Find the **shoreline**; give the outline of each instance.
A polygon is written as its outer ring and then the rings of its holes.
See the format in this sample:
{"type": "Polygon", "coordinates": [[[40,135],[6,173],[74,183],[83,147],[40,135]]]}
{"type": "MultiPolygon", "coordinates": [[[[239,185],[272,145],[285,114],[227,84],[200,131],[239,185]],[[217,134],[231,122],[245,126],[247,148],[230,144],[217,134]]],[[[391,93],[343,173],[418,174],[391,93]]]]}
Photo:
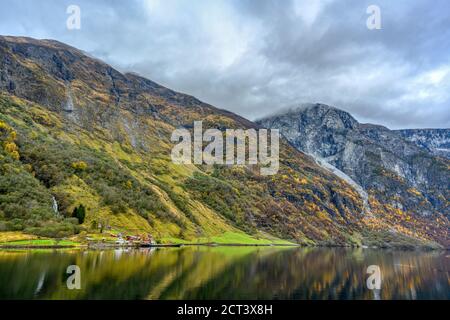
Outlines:
{"type": "Polygon", "coordinates": [[[0,250],[23,249],[33,250],[40,249],[89,249],[93,250],[100,249],[130,249],[153,248],[173,248],[192,247],[196,246],[203,247],[287,247],[310,248],[325,248],[360,249],[398,250],[413,251],[450,251],[450,248],[436,248],[424,246],[417,246],[411,247],[397,246],[385,247],[367,246],[323,245],[286,244],[254,244],[232,243],[194,243],[172,244],[164,244],[144,245],[138,244],[120,245],[112,243],[90,243],[86,244],[60,245],[10,245],[4,244],[0,245],[0,250]]]}
{"type": "Polygon", "coordinates": [[[97,243],[93,244],[67,245],[0,245],[0,250],[5,249],[67,249],[71,248],[90,249],[109,249],[132,248],[138,249],[143,248],[169,248],[192,247],[196,246],[207,247],[315,247],[313,246],[307,246],[295,244],[241,244],[237,243],[233,244],[207,243],[197,243],[175,244],[164,244],[144,245],[134,244],[126,245],[122,245],[103,243],[97,243]]]}

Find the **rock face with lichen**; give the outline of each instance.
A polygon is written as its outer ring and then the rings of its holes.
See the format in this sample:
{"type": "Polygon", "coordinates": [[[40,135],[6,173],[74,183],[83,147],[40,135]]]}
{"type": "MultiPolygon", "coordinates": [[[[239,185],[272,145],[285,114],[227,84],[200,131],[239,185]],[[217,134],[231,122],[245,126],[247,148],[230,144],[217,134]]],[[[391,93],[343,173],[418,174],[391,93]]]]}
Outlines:
{"type": "Polygon", "coordinates": [[[0,36],[0,120],[8,130],[13,130],[17,156],[13,157],[10,148],[0,147],[0,231],[15,230],[47,236],[61,237],[80,232],[95,233],[98,225],[107,226],[114,232],[151,233],[156,239],[174,239],[210,241],[211,237],[224,236],[250,239],[284,239],[304,244],[353,245],[447,245],[448,219],[438,210],[448,210],[440,196],[448,197],[442,190],[445,176],[440,177],[441,184],[432,194],[428,176],[436,170],[435,158],[421,156],[416,160],[405,158],[404,154],[417,155],[418,146],[407,144],[407,150],[396,150],[403,138],[391,141],[390,130],[373,130],[359,124],[347,114],[333,110],[339,117],[320,110],[324,132],[315,132],[305,145],[293,142],[297,134],[314,133],[315,125],[308,126],[305,132],[298,131],[301,123],[289,122],[283,129],[287,139],[280,142],[280,171],[274,176],[262,176],[258,165],[231,166],[175,165],[169,155],[174,144],[170,139],[173,130],[182,127],[192,131],[194,121],[202,120],[204,128],[259,129],[259,125],[230,112],[216,108],[191,96],[173,91],[135,74],[124,74],[76,49],[55,41],[0,36]],[[362,152],[371,135],[377,135],[391,145],[388,152],[380,146],[373,155],[374,159],[382,157],[383,161],[372,160],[369,152],[362,152]],[[86,216],[81,226],[72,216],[73,210],[81,205],[86,208],[86,216]],[[294,148],[291,144],[309,153],[322,145],[323,152],[312,157],[294,148]],[[360,176],[360,166],[378,176],[373,179],[360,176]],[[429,213],[409,211],[415,204],[427,209],[429,213]],[[377,196],[377,192],[398,195],[388,200],[377,196]],[[404,183],[408,177],[415,177],[417,186],[404,183]],[[53,199],[58,203],[58,217],[52,211],[53,199]],[[332,168],[319,163],[318,157],[326,159],[332,168]],[[413,194],[411,203],[401,200],[407,194],[413,194]],[[365,132],[365,139],[360,141],[356,132],[365,132]],[[420,172],[413,162],[418,161],[424,169],[420,172]],[[404,162],[397,161],[402,153],[404,162]]]}

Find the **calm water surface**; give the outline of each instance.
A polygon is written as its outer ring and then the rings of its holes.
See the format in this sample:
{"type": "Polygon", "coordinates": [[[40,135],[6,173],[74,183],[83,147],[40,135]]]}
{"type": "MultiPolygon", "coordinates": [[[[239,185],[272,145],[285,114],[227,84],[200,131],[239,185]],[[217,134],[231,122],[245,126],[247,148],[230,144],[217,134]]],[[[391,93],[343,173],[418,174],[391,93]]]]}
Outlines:
{"type": "Polygon", "coordinates": [[[359,249],[244,247],[187,247],[137,250],[108,250],[104,251],[82,250],[32,250],[0,251],[0,299],[450,299],[449,252],[424,252],[359,249]],[[367,270],[368,265],[377,265],[381,268],[383,280],[381,290],[373,291],[366,288],[367,270]],[[79,265],[81,272],[81,290],[68,290],[66,283],[68,276],[66,272],[69,265],[79,265]]]}

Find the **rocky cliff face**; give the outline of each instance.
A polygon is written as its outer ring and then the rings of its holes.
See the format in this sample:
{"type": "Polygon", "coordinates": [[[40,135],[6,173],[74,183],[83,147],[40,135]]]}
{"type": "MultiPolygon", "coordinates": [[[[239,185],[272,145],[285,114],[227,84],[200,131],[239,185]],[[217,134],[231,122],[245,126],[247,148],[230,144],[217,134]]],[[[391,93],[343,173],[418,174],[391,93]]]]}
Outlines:
{"type": "Polygon", "coordinates": [[[418,146],[437,156],[445,157],[450,159],[450,129],[406,129],[396,131],[406,140],[413,143],[418,146]]]}
{"type": "MultiPolygon", "coordinates": [[[[376,203],[367,185],[387,186],[383,180],[360,179],[359,169],[355,168],[355,175],[347,170],[354,164],[370,167],[375,163],[361,157],[359,139],[346,139],[362,127],[348,114],[332,109],[336,116],[320,110],[327,132],[315,133],[304,150],[312,154],[316,143],[324,146],[325,154],[316,154],[340,168],[339,161],[343,163],[342,172],[334,171],[294,148],[284,139],[280,146],[280,170],[276,176],[261,176],[258,165],[236,166],[176,165],[169,160],[173,144],[170,140],[171,132],[178,127],[192,129],[193,121],[202,120],[205,128],[253,128],[259,125],[226,111],[218,109],[191,96],[176,92],[134,74],[124,74],[76,49],[55,41],[8,37],[0,37],[0,139],[0,230],[20,230],[25,232],[59,237],[78,232],[95,233],[97,224],[108,225],[113,231],[133,233],[150,232],[157,238],[207,241],[219,236],[252,239],[284,239],[306,244],[358,245],[363,244],[388,245],[392,243],[410,245],[438,242],[446,246],[448,221],[433,209],[443,205],[438,193],[417,197],[429,211],[427,218],[423,211],[416,217],[405,211],[392,217],[392,211],[411,204],[393,200],[376,203]],[[80,203],[86,207],[86,220],[81,226],[75,225],[71,213],[80,203]],[[57,201],[59,215],[55,216],[52,206],[54,197],[57,201]],[[330,158],[345,153],[342,160],[330,158]],[[438,223],[429,223],[433,217],[438,223]]],[[[423,160],[431,163],[417,183],[421,186],[428,181],[434,159],[423,160]]],[[[382,151],[386,164],[397,159],[396,153],[382,151]]],[[[409,173],[406,163],[401,172],[419,177],[416,171],[409,173]]],[[[296,134],[295,127],[287,137],[291,143],[296,134]]],[[[394,192],[422,192],[400,188],[394,192]]],[[[315,125],[305,128],[311,133],[316,132],[315,125]]],[[[407,144],[413,155],[418,147],[407,144]]],[[[383,179],[392,179],[387,170],[383,179]]]]}
{"type": "Polygon", "coordinates": [[[370,124],[360,124],[347,112],[321,104],[308,105],[260,120],[258,123],[267,128],[278,128],[293,146],[335,167],[347,175],[358,184],[369,194],[372,210],[380,204],[386,208],[410,213],[417,217],[422,217],[449,216],[450,182],[450,164],[448,160],[436,157],[425,148],[409,141],[404,138],[405,132],[398,132],[390,130],[384,127],[370,124]]]}

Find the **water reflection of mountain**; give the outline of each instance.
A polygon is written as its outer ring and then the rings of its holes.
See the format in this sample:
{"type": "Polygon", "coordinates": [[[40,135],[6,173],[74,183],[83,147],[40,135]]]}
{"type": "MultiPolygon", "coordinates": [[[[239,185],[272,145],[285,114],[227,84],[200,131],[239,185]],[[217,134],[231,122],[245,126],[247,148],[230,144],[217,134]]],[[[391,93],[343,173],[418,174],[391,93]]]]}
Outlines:
{"type": "Polygon", "coordinates": [[[382,299],[446,299],[450,294],[449,271],[449,259],[441,252],[388,251],[378,250],[348,249],[221,247],[190,247],[178,249],[111,251],[24,251],[0,252],[0,299],[228,299],[373,299],[378,297],[382,299]],[[380,265],[383,278],[382,288],[379,293],[366,289],[366,268],[370,265],[380,265]],[[70,265],[78,265],[81,270],[81,290],[68,290],[66,286],[66,268],[70,265]]]}

